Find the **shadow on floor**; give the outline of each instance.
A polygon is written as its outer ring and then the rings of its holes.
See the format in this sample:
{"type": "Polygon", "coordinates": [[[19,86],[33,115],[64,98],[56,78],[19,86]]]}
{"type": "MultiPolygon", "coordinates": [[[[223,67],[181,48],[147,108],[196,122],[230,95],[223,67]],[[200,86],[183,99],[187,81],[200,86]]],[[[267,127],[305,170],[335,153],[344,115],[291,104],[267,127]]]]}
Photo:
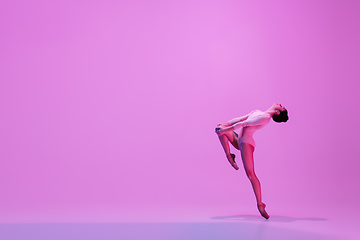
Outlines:
{"type": "Polygon", "coordinates": [[[301,218],[291,217],[285,216],[271,215],[269,219],[267,220],[262,217],[258,215],[232,215],[228,216],[219,216],[211,217],[211,219],[230,220],[249,221],[262,221],[281,222],[286,222],[305,221],[327,221],[328,219],[323,218],[311,217],[301,218]]]}

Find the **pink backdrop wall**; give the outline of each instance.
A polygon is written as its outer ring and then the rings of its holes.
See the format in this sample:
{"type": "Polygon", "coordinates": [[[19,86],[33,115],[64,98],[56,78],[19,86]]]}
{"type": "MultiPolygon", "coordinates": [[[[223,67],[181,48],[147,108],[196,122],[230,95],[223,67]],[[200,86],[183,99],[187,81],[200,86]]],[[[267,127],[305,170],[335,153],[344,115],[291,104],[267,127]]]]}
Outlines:
{"type": "MultiPolygon", "coordinates": [[[[248,206],[254,208],[255,199],[243,169],[235,172],[228,163],[214,131],[216,124],[247,113],[254,109],[266,110],[273,102],[281,103],[289,109],[290,121],[285,124],[271,123],[255,135],[257,146],[255,157],[256,170],[262,184],[264,201],[273,208],[298,204],[299,208],[326,206],[330,207],[351,204],[360,196],[358,185],[359,179],[359,100],[360,54],[359,1],[201,1],[38,1],[3,1],[0,10],[0,96],[1,103],[0,134],[0,200],[1,222],[18,221],[36,221],[36,213],[57,210],[71,219],[71,212],[81,208],[88,212],[129,209],[218,207],[227,206],[248,206]]],[[[57,217],[49,215],[48,222],[57,217]]]]}

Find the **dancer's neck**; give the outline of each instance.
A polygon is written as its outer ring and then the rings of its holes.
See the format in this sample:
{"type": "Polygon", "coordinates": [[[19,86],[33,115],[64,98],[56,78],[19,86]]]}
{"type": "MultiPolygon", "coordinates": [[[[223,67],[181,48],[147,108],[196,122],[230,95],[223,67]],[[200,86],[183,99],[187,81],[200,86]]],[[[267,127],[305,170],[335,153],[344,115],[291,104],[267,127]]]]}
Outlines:
{"type": "Polygon", "coordinates": [[[276,111],[274,106],[271,106],[268,110],[264,111],[272,116],[271,117],[275,114],[276,111]]]}

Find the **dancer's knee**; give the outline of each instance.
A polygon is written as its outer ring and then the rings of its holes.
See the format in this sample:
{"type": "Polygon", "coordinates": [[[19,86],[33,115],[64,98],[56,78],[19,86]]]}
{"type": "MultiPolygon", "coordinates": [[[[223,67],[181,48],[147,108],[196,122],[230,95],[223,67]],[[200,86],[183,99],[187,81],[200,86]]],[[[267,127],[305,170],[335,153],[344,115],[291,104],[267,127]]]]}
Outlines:
{"type": "Polygon", "coordinates": [[[246,170],[246,174],[250,181],[256,178],[255,172],[251,170],[246,170]]]}

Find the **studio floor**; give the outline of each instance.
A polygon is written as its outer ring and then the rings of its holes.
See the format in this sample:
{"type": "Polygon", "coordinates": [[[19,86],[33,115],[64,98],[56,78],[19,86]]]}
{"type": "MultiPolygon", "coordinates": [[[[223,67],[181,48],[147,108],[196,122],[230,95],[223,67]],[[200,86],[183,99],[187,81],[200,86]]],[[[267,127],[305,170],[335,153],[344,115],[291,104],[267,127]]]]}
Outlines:
{"type": "Polygon", "coordinates": [[[113,211],[112,214],[104,215],[104,211],[96,213],[96,211],[88,214],[77,212],[70,218],[67,212],[55,214],[46,213],[36,215],[37,218],[31,218],[32,214],[24,215],[21,223],[0,223],[0,239],[13,240],[67,240],[84,239],[91,240],[100,239],[104,240],[127,239],[172,239],[176,240],[184,239],[188,240],[207,239],[254,239],[264,240],[268,239],[317,240],[322,239],[337,240],[353,240],[360,239],[359,221],[356,216],[349,211],[337,208],[331,211],[324,209],[306,209],[294,211],[289,210],[275,211],[270,212],[270,220],[265,220],[255,212],[237,211],[219,208],[185,209],[153,209],[147,211],[143,210],[113,211]],[[100,222],[95,222],[97,216],[100,222]],[[53,221],[49,220],[51,214],[53,221]],[[29,223],[31,219],[36,221],[29,223]]]}

